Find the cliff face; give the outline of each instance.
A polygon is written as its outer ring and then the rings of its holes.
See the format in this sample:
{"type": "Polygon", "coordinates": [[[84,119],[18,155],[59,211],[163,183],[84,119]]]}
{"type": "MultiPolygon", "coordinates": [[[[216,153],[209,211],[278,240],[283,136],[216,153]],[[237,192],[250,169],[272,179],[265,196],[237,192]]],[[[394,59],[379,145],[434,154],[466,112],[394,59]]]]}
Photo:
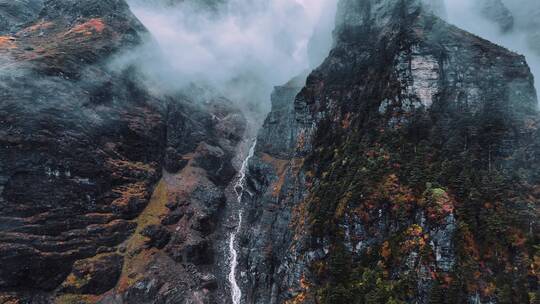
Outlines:
{"type": "Polygon", "coordinates": [[[216,263],[213,239],[225,201],[225,189],[236,173],[231,160],[246,127],[244,117],[228,100],[217,98],[198,100],[184,96],[156,96],[141,85],[134,70],[112,71],[108,65],[115,56],[140,44],[148,34],[123,0],[48,0],[44,1],[2,1],[0,7],[0,126],[0,303],[156,303],[182,303],[195,298],[207,301],[218,288],[223,288],[211,274],[216,263]]]}
{"type": "Polygon", "coordinates": [[[339,6],[334,48],[325,62],[308,77],[305,87],[292,83],[276,89],[273,96],[273,108],[259,135],[255,156],[250,164],[245,202],[248,217],[243,228],[241,274],[245,303],[529,303],[538,299],[538,223],[540,134],[536,95],[531,74],[523,57],[447,24],[424,9],[418,1],[366,1],[341,0],[339,6]]]}

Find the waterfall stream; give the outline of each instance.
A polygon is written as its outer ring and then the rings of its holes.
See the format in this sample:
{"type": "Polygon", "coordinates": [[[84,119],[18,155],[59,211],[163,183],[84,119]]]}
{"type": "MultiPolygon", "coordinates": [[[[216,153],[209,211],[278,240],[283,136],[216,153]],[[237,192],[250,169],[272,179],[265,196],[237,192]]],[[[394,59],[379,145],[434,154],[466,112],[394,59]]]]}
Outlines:
{"type": "Polygon", "coordinates": [[[236,271],[238,263],[238,253],[236,249],[236,240],[237,236],[240,231],[243,217],[241,205],[244,190],[244,186],[246,175],[246,171],[248,166],[249,160],[253,157],[256,144],[256,139],[251,147],[247,156],[244,160],[240,169],[238,180],[234,187],[239,205],[238,206],[238,221],[236,229],[231,233],[229,241],[229,255],[230,271],[228,277],[231,288],[232,304],[240,304],[241,302],[242,292],[236,280],[236,271]]]}

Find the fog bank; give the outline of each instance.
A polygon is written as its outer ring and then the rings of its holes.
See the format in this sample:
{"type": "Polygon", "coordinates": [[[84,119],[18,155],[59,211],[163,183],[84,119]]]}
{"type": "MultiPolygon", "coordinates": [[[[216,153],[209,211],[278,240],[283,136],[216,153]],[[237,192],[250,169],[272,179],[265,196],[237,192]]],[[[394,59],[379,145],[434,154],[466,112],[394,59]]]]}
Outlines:
{"type": "Polygon", "coordinates": [[[156,90],[163,92],[175,92],[189,84],[206,85],[219,91],[227,97],[237,101],[262,104],[266,108],[273,86],[282,84],[311,67],[317,66],[328,53],[331,45],[331,34],[335,12],[336,0],[233,0],[213,5],[209,8],[206,4],[196,4],[190,1],[177,3],[167,0],[150,2],[133,0],[129,3],[133,12],[149,30],[155,40],[151,40],[135,52],[123,55],[114,62],[115,68],[119,65],[136,65],[148,83],[156,90]]]}

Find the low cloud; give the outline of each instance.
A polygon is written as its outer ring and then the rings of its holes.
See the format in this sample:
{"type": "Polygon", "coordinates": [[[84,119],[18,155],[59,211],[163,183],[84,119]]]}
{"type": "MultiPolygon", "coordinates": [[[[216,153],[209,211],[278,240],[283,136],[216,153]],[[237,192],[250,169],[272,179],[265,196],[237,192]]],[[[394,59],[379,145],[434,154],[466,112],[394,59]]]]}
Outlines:
{"type": "Polygon", "coordinates": [[[211,8],[187,1],[176,4],[136,1],[130,3],[133,12],[149,30],[153,38],[138,49],[118,57],[113,63],[114,68],[135,65],[139,70],[150,87],[161,92],[175,92],[193,83],[214,88],[230,98],[234,98],[241,102],[259,103],[267,107],[270,94],[273,86],[282,84],[307,69],[315,67],[327,55],[331,45],[331,33],[334,22],[336,0],[232,0],[218,4],[211,8]]]}

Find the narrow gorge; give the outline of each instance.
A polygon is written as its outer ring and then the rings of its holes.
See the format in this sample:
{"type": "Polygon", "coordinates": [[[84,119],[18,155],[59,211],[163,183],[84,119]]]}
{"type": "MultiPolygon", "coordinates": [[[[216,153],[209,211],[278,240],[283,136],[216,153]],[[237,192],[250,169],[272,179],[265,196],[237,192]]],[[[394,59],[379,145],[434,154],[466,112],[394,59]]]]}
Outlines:
{"type": "Polygon", "coordinates": [[[237,247],[237,238],[243,222],[243,218],[244,206],[242,206],[246,176],[246,172],[248,164],[254,154],[254,150],[256,146],[256,141],[254,141],[249,150],[248,154],[243,161],[239,171],[238,181],[235,183],[234,190],[237,197],[238,206],[237,206],[237,226],[230,235],[229,242],[229,251],[230,269],[228,277],[229,283],[231,287],[231,296],[233,304],[240,304],[242,297],[242,292],[238,284],[237,279],[238,254],[237,247]]]}
{"type": "Polygon", "coordinates": [[[369,304],[538,303],[540,299],[540,227],[538,223],[540,195],[540,119],[537,94],[540,65],[538,12],[540,8],[533,0],[481,0],[266,0],[0,0],[0,304],[369,304]]]}

